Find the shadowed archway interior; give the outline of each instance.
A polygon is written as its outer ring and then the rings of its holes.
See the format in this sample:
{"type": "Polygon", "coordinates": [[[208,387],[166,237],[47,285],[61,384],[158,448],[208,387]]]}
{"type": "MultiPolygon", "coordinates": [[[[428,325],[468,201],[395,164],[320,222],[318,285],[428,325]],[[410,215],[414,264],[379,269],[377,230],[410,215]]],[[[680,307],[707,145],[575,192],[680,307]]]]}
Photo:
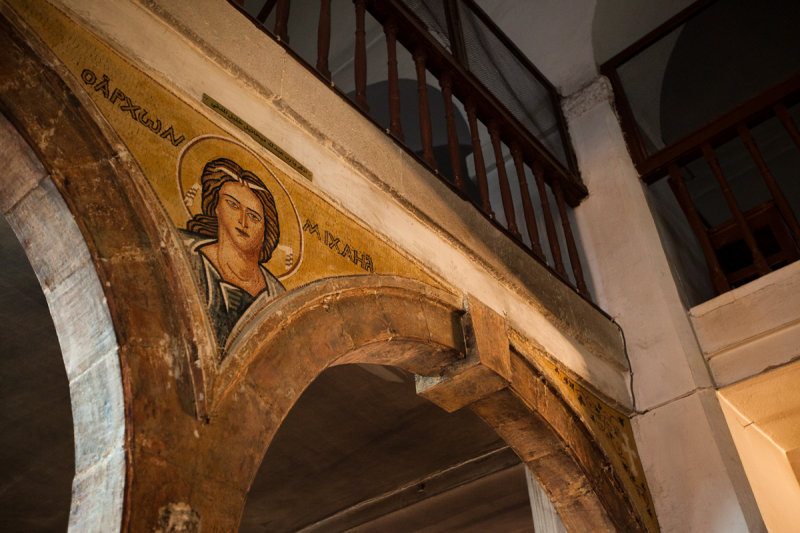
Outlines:
{"type": "Polygon", "coordinates": [[[0,531],[38,532],[66,530],[70,508],[72,479],[74,474],[73,424],[68,381],[55,330],[44,295],[22,247],[4,216],[0,215],[0,254],[3,264],[3,274],[0,278],[0,428],[0,480],[0,531]]]}
{"type": "Polygon", "coordinates": [[[270,446],[250,490],[239,531],[392,531],[492,531],[533,531],[523,464],[510,448],[486,424],[467,408],[450,414],[415,394],[414,376],[394,367],[352,364],[328,368],[308,387],[284,421],[270,446]]]}

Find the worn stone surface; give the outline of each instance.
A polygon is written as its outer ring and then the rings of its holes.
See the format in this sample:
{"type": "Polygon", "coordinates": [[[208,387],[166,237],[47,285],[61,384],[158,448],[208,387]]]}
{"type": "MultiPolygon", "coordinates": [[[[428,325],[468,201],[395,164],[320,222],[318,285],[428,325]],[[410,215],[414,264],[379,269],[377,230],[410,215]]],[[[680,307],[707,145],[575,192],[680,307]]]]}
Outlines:
{"type": "Polygon", "coordinates": [[[47,174],[41,163],[31,151],[29,145],[19,135],[15,128],[4,116],[0,114],[0,134],[5,141],[0,147],[0,153],[6,163],[3,179],[0,183],[0,211],[7,212],[42,180],[47,174]]]}
{"type": "Polygon", "coordinates": [[[528,466],[545,489],[568,530],[615,531],[614,525],[604,511],[595,494],[588,488],[579,466],[570,457],[559,444],[549,427],[538,415],[531,413],[513,393],[507,390],[499,392],[472,405],[471,409],[484,419],[516,452],[528,466]],[[584,501],[587,508],[579,512],[571,512],[570,505],[576,500],[584,501]],[[530,448],[533,441],[538,441],[532,454],[530,448]]]}
{"type": "Polygon", "coordinates": [[[535,531],[542,533],[565,533],[566,531],[561,520],[552,503],[549,499],[539,483],[529,470],[526,470],[526,478],[528,490],[532,511],[535,531]]]}
{"type": "Polygon", "coordinates": [[[467,354],[477,358],[483,364],[505,379],[510,381],[512,373],[508,335],[506,329],[505,318],[492,310],[475,298],[467,298],[467,313],[464,320],[465,335],[467,339],[467,354]]]}
{"type": "Polygon", "coordinates": [[[125,478],[122,474],[125,470],[126,455],[124,450],[118,449],[100,461],[84,471],[76,473],[72,487],[72,506],[70,514],[69,527],[70,531],[94,531],[117,530],[121,527],[122,501],[124,496],[125,478]]]}
{"type": "Polygon", "coordinates": [[[78,269],[79,265],[88,263],[90,257],[85,245],[81,246],[78,236],[69,233],[69,228],[75,228],[75,222],[64,204],[52,181],[43,181],[19,201],[6,215],[20,241],[26,249],[26,254],[32,258],[32,263],[42,286],[49,290],[58,286],[78,269]],[[53,228],[65,228],[64,238],[56,240],[51,238],[53,228]]]}
{"type": "Polygon", "coordinates": [[[476,364],[457,372],[453,375],[443,379],[436,384],[428,383],[424,387],[418,387],[418,394],[449,412],[453,412],[473,403],[489,394],[493,393],[504,388],[508,385],[507,381],[487,367],[480,364],[476,364]]]}
{"type": "Polygon", "coordinates": [[[97,358],[94,364],[70,382],[70,391],[73,410],[76,454],[76,471],[80,472],[99,462],[109,454],[118,450],[125,437],[124,419],[120,416],[125,407],[124,398],[120,387],[108,386],[109,383],[120,382],[119,358],[115,349],[97,358]],[[105,394],[98,394],[98,391],[105,391],[105,394]]]}
{"type": "MultiPolygon", "coordinates": [[[[69,377],[74,379],[94,364],[99,358],[116,351],[117,343],[108,309],[105,305],[91,305],[103,302],[105,297],[92,264],[88,261],[89,255],[86,251],[87,262],[80,265],[76,271],[57,286],[46,293],[50,302],[51,313],[56,329],[60,332],[59,342],[69,377]]],[[[62,229],[62,236],[67,233],[66,229],[62,229]]]]}

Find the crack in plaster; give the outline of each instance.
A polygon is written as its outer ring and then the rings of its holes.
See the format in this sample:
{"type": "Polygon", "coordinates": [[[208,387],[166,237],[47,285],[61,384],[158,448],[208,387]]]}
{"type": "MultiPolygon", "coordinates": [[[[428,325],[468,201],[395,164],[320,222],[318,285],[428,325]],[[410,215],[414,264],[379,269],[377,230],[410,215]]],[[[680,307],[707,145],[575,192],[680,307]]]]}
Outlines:
{"type": "Polygon", "coordinates": [[[689,390],[680,395],[650,407],[641,411],[635,411],[631,418],[633,418],[644,415],[673,403],[679,401],[697,393],[708,391],[716,393],[717,389],[712,386],[707,387],[697,387],[689,390]]]}

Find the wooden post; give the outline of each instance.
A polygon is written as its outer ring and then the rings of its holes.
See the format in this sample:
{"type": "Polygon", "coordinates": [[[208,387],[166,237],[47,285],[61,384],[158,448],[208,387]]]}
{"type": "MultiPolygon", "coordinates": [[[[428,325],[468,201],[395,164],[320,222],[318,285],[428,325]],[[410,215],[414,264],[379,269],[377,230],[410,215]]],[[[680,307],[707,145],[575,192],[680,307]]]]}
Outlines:
{"type": "Polygon", "coordinates": [[[426,75],[426,53],[422,47],[419,47],[414,50],[413,56],[415,64],[417,79],[420,135],[423,153],[423,160],[435,170],[437,166],[433,151],[432,128],[428,98],[427,82],[426,75]]]}
{"type": "Polygon", "coordinates": [[[678,166],[674,163],[669,165],[669,176],[668,183],[676,198],[699,242],[708,267],[713,287],[718,295],[731,289],[729,283],[720,265],[703,223],[696,209],[693,204],[678,166]]]}
{"type": "Polygon", "coordinates": [[[462,172],[461,158],[452,99],[452,76],[449,71],[445,71],[440,78],[440,84],[442,91],[444,102],[447,134],[450,159],[453,173],[453,183],[458,190],[464,194],[465,188],[462,172]]]}
{"type": "Polygon", "coordinates": [[[750,228],[726,180],[712,148],[708,142],[702,144],[702,151],[703,155],[710,167],[722,191],[731,212],[737,224],[752,255],[755,266],[761,275],[769,274],[770,270],[757,244],[750,228]]]}
{"type": "Polygon", "coordinates": [[[275,26],[274,32],[278,40],[289,44],[288,27],[288,21],[290,8],[290,4],[289,0],[278,0],[277,4],[275,26]]]}
{"type": "Polygon", "coordinates": [[[794,141],[798,148],[800,148],[800,132],[794,123],[787,109],[783,103],[778,103],[772,108],[778,118],[784,126],[790,136],[794,141]]]}
{"type": "Polygon", "coordinates": [[[321,0],[320,7],[320,11],[318,27],[317,57],[316,69],[325,79],[330,80],[331,76],[328,62],[329,56],[331,29],[331,0],[321,0]]]}
{"type": "Polygon", "coordinates": [[[557,236],[544,180],[544,172],[542,166],[538,161],[534,161],[532,168],[536,181],[544,216],[549,247],[553,256],[556,270],[564,279],[568,279],[561,254],[560,246],[557,236]]]}
{"type": "Polygon", "coordinates": [[[553,186],[563,230],[569,258],[578,291],[585,296],[590,296],[584,279],[581,264],[567,212],[562,189],[558,180],[555,180],[553,186]]]}
{"type": "Polygon", "coordinates": [[[476,111],[474,100],[471,98],[466,101],[466,108],[473,150],[473,155],[481,203],[481,210],[491,218],[495,217],[491,206],[484,157],[483,157],[481,144],[478,127],[476,111]]]}
{"type": "Polygon", "coordinates": [[[269,15],[274,8],[278,0],[268,0],[263,6],[256,18],[261,24],[265,23],[269,15]]]}
{"type": "Polygon", "coordinates": [[[387,56],[389,95],[390,121],[390,131],[399,141],[404,141],[404,137],[402,129],[401,118],[398,71],[396,44],[396,38],[398,29],[395,21],[390,19],[384,28],[387,48],[387,56]]]}
{"type": "Polygon", "coordinates": [[[355,13],[356,19],[355,42],[355,55],[354,62],[356,97],[356,103],[365,113],[369,113],[369,109],[366,96],[366,83],[367,75],[366,52],[365,19],[365,0],[355,0],[355,13]]]}
{"type": "Polygon", "coordinates": [[[531,241],[531,246],[532,250],[536,256],[543,260],[544,258],[540,243],[536,220],[527,183],[522,152],[517,142],[513,142],[511,148],[511,152],[514,159],[518,181],[522,198],[523,211],[526,223],[526,227],[531,241]]]}
{"type": "Polygon", "coordinates": [[[744,124],[740,124],[737,128],[738,133],[754,160],[780,212],[793,234],[795,241],[800,243],[800,226],[786,198],[766,164],[749,129],[744,124]]]}
{"type": "Polygon", "coordinates": [[[489,126],[489,131],[494,151],[497,171],[505,217],[506,217],[508,231],[516,238],[522,240],[520,235],[516,222],[512,196],[510,190],[505,166],[505,162],[503,158],[499,128],[496,122],[492,121],[489,126]]]}

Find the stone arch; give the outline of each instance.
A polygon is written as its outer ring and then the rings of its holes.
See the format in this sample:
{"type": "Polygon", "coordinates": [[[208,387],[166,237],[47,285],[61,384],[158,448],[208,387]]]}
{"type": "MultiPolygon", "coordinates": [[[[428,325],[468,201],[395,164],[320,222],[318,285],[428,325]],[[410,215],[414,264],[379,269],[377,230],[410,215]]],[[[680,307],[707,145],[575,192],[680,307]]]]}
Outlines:
{"type": "Polygon", "coordinates": [[[0,64],[6,76],[0,86],[0,134],[6,158],[0,184],[0,207],[21,240],[48,299],[70,382],[76,451],[70,528],[82,531],[130,530],[135,503],[131,495],[139,478],[137,445],[158,433],[158,424],[179,412],[193,421],[203,416],[203,372],[215,355],[204,313],[174,232],[165,231],[164,216],[134,159],[67,69],[8,6],[0,5],[0,64]],[[165,414],[159,417],[150,416],[155,403],[163,403],[165,414]]]}
{"type": "MultiPolygon", "coordinates": [[[[468,407],[486,421],[521,457],[548,493],[569,531],[640,531],[645,529],[613,473],[613,468],[580,421],[543,377],[520,353],[510,350],[503,319],[475,300],[463,301],[457,296],[408,279],[385,276],[360,276],[323,280],[299,289],[265,308],[231,349],[230,365],[238,370],[218,382],[226,383],[211,411],[216,428],[210,440],[222,442],[224,435],[234,433],[243,437],[235,456],[249,458],[246,464],[239,463],[241,480],[251,482],[276,430],[304,390],[327,367],[350,363],[368,363],[395,366],[417,374],[418,393],[449,411],[468,407]],[[253,425],[253,412],[269,413],[253,425]]],[[[204,477],[219,476],[220,451],[211,447],[198,463],[204,477]]]]}
{"type": "Polygon", "coordinates": [[[83,237],[68,208],[41,162],[15,128],[0,113],[0,145],[3,153],[4,171],[0,186],[1,209],[17,235],[43,288],[57,333],[69,383],[74,425],[75,464],[69,525],[70,529],[82,531],[98,530],[121,522],[125,464],[124,448],[125,425],[123,389],[118,358],[116,337],[100,283],[83,237]]]}

